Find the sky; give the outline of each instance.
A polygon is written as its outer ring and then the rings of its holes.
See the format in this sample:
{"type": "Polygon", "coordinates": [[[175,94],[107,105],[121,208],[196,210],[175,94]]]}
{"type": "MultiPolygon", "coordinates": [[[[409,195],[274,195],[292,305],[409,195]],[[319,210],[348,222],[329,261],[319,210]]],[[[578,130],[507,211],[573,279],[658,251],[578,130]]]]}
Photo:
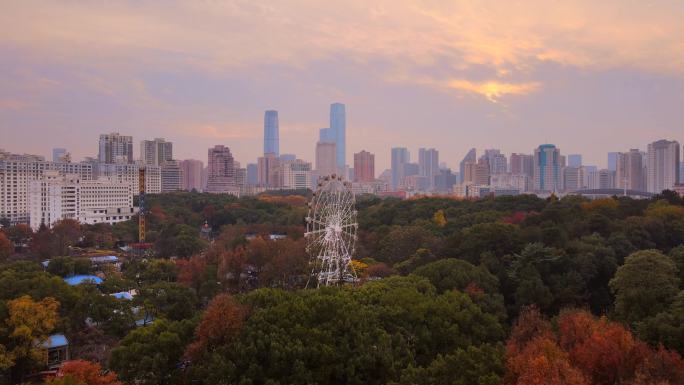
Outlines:
{"type": "Polygon", "coordinates": [[[264,110],[279,110],[281,153],[293,153],[312,162],[319,129],[328,126],[329,103],[345,102],[347,110],[347,161],[353,163],[353,153],[363,149],[376,153],[376,173],[390,166],[390,147],[408,147],[416,161],[419,147],[434,147],[440,151],[440,159],[455,169],[469,148],[498,148],[505,152],[531,153],[540,143],[555,143],[563,154],[583,153],[585,164],[606,165],[606,151],[645,150],[648,143],[662,138],[684,142],[684,6],[683,0],[463,1],[350,0],[346,1],[299,0],[295,1],[60,1],[4,0],[0,17],[0,147],[13,152],[49,155],[54,147],[66,147],[76,159],[96,155],[99,133],[117,132],[134,136],[136,157],[140,140],[162,137],[174,142],[174,158],[207,160],[207,148],[216,144],[228,145],[242,165],[255,161],[262,151],[264,110]]]}

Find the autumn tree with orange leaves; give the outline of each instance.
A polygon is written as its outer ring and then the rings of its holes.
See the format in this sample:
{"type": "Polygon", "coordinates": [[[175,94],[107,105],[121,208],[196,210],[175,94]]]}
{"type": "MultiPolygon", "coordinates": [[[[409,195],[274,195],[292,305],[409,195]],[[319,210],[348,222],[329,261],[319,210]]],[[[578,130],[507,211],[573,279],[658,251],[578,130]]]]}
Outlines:
{"type": "Polygon", "coordinates": [[[112,372],[104,373],[100,364],[83,360],[72,360],[64,363],[59,370],[55,379],[47,383],[50,385],[64,385],[74,383],[85,385],[122,385],[118,379],[116,373],[112,372]]]}
{"type": "Polygon", "coordinates": [[[675,385],[684,383],[684,362],[678,353],[663,348],[653,349],[633,336],[631,332],[622,325],[604,318],[597,318],[584,310],[568,310],[561,312],[556,321],[556,332],[552,327],[550,322],[542,317],[537,308],[525,308],[512,331],[507,344],[507,370],[505,381],[506,385],[555,384],[572,385],[576,384],[599,385],[623,384],[628,385],[675,385]]]}
{"type": "Polygon", "coordinates": [[[233,297],[227,294],[222,294],[215,297],[209,305],[205,314],[195,332],[195,341],[190,345],[186,351],[186,356],[192,360],[196,360],[200,358],[203,353],[219,346],[228,345],[233,338],[237,335],[242,328],[247,314],[247,309],[236,301],[233,297]]]}

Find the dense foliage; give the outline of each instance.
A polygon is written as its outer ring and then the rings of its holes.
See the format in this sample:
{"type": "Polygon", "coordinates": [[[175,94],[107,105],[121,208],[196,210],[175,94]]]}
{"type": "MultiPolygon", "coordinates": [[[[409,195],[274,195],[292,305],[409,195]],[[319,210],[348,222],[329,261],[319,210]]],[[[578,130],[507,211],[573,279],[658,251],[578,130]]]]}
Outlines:
{"type": "Polygon", "coordinates": [[[136,240],[136,220],[115,225],[83,225],[67,220],[35,232],[23,225],[1,228],[0,232],[0,383],[17,383],[44,368],[47,353],[42,344],[52,332],[67,335],[74,362],[63,366],[54,382],[69,384],[177,384],[195,382],[210,384],[570,384],[683,384],[684,322],[684,201],[668,191],[648,201],[614,197],[591,201],[577,196],[543,199],[532,196],[490,198],[474,201],[434,198],[402,200],[363,196],[357,202],[360,226],[354,266],[361,280],[358,285],[306,290],[310,269],[303,235],[307,196],[270,195],[246,198],[194,193],[174,193],[149,197],[148,239],[153,245],[152,254],[142,258],[119,248],[136,240]],[[105,282],[70,286],[63,278],[94,273],[105,282]],[[122,265],[92,263],[88,256],[118,254],[122,265]]]}

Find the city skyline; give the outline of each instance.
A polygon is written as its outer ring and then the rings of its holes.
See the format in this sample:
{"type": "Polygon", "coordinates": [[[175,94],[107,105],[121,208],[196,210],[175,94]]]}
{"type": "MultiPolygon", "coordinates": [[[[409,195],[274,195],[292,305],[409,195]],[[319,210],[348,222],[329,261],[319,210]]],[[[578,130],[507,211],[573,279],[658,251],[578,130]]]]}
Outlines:
{"type": "Polygon", "coordinates": [[[174,151],[178,159],[201,159],[206,149],[220,143],[233,148],[235,159],[253,160],[262,152],[262,112],[267,109],[279,110],[280,150],[313,161],[318,129],[329,124],[329,104],[338,101],[346,104],[346,163],[362,148],[378,155],[376,169],[388,169],[390,147],[407,146],[414,154],[420,147],[440,149],[440,159],[454,168],[470,147],[499,149],[504,153],[528,153],[540,143],[555,143],[567,154],[582,154],[584,163],[603,165],[606,152],[639,147],[657,138],[682,141],[684,79],[682,50],[684,3],[665,1],[641,3],[579,1],[563,3],[455,2],[447,4],[379,1],[372,5],[362,2],[320,6],[289,3],[266,5],[227,2],[220,4],[177,3],[170,5],[123,3],[68,4],[14,2],[6,5],[0,18],[4,32],[0,37],[0,128],[4,147],[17,152],[48,154],[55,146],[69,149],[74,160],[94,155],[89,141],[104,131],[136,136],[134,141],[162,137],[178,144],[174,151]]]}

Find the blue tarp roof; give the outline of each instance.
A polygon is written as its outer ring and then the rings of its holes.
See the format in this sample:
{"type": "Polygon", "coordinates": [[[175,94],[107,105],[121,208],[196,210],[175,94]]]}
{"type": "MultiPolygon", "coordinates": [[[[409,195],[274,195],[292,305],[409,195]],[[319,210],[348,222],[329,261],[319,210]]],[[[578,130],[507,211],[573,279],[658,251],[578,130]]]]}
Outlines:
{"type": "Polygon", "coordinates": [[[68,345],[68,341],[65,335],[61,334],[56,334],[49,336],[47,340],[43,343],[43,347],[48,349],[51,348],[66,346],[68,345]]]}
{"type": "Polygon", "coordinates": [[[104,281],[102,279],[94,275],[76,275],[69,277],[63,279],[69,285],[73,286],[78,285],[84,283],[89,283],[100,284],[104,281]]]}
{"type": "Polygon", "coordinates": [[[119,260],[117,256],[110,255],[108,256],[95,256],[90,258],[91,262],[95,263],[116,262],[119,260]]]}
{"type": "Polygon", "coordinates": [[[122,299],[131,300],[133,299],[133,296],[128,292],[117,292],[110,295],[113,296],[118,299],[122,299]]]}

